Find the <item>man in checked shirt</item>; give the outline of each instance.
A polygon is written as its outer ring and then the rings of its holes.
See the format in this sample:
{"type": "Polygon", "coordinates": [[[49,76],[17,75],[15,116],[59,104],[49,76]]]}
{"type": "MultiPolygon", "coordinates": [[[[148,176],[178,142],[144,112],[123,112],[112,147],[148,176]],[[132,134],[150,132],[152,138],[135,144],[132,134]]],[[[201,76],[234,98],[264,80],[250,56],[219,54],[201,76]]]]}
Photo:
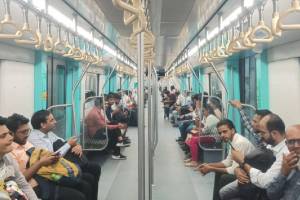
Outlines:
{"type": "Polygon", "coordinates": [[[236,100],[233,100],[229,102],[231,105],[239,110],[243,123],[244,126],[254,138],[255,140],[255,144],[256,146],[260,146],[262,143],[261,138],[259,134],[259,123],[262,118],[267,115],[271,113],[272,112],[266,109],[258,110],[255,111],[255,115],[253,116],[252,120],[250,120],[245,111],[240,101],[236,100]]]}

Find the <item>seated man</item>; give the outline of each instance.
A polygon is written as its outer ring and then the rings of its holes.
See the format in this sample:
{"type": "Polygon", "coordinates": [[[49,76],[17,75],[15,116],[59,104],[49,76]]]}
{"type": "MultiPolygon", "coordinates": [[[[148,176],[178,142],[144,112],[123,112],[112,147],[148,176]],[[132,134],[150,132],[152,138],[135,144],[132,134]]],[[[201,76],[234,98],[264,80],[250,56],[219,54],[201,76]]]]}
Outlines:
{"type": "Polygon", "coordinates": [[[97,139],[101,138],[103,129],[107,128],[108,132],[109,142],[109,147],[111,147],[113,151],[112,159],[126,159],[126,156],[122,155],[120,151],[120,147],[125,146],[127,146],[123,143],[123,139],[121,133],[120,128],[123,128],[123,125],[121,123],[115,124],[109,124],[110,121],[108,119],[105,124],[105,116],[106,118],[103,108],[103,99],[98,97],[95,101],[95,105],[91,111],[88,114],[85,119],[85,121],[87,129],[87,133],[89,137],[97,139]]]}
{"type": "Polygon", "coordinates": [[[238,164],[233,160],[231,155],[233,148],[240,151],[245,153],[246,154],[254,149],[254,147],[250,141],[246,138],[239,134],[237,134],[234,126],[232,122],[228,119],[223,119],[217,123],[217,128],[222,140],[222,141],[227,142],[231,145],[231,149],[228,154],[225,160],[216,163],[202,164],[199,168],[200,172],[204,175],[210,172],[217,172],[234,175],[234,171],[237,166],[238,168],[238,164]]]}
{"type": "Polygon", "coordinates": [[[269,186],[267,190],[268,197],[273,200],[295,200],[299,199],[300,193],[300,163],[299,159],[300,155],[300,125],[295,125],[289,127],[286,132],[286,143],[288,148],[290,152],[289,154],[283,154],[283,159],[282,161],[280,173],[269,186]]]}
{"type": "MultiPolygon", "coordinates": [[[[231,154],[233,149],[232,148],[237,149],[246,154],[250,152],[254,149],[254,147],[250,141],[246,138],[239,134],[237,134],[234,126],[232,122],[233,121],[227,120],[229,119],[225,119],[220,121],[217,123],[217,128],[219,133],[221,137],[221,140],[230,144],[231,144],[231,150],[229,152],[225,160],[221,161],[221,162],[205,164],[200,165],[199,169],[201,173],[205,175],[206,174],[210,172],[216,172],[214,192],[216,194],[219,189],[221,187],[226,184],[222,183],[225,182],[227,183],[232,181],[235,179],[234,172],[238,165],[237,163],[233,161],[231,154]]],[[[216,195],[213,195],[216,197],[217,199],[216,195]]]]}
{"type": "MultiPolygon", "coordinates": [[[[267,115],[260,120],[259,124],[261,137],[262,137],[263,141],[271,146],[271,150],[274,154],[275,160],[271,166],[265,171],[265,170],[258,169],[254,167],[245,161],[245,156],[246,154],[241,152],[237,150],[232,151],[232,159],[236,161],[240,166],[249,176],[250,182],[255,186],[259,188],[264,189],[268,188],[269,186],[280,173],[281,166],[283,154],[288,153],[288,149],[285,143],[285,125],[281,118],[277,115],[272,113],[272,114],[267,115]]],[[[239,186],[237,182],[233,183],[225,187],[231,187],[228,191],[223,194],[223,199],[227,199],[236,198],[240,197],[241,195],[239,191],[239,186]]]]}
{"type": "Polygon", "coordinates": [[[67,199],[80,200],[84,200],[86,199],[83,193],[72,188],[68,187],[59,186],[49,181],[40,179],[36,180],[33,178],[36,174],[40,168],[56,163],[60,156],[55,155],[47,156],[40,158],[40,160],[30,167],[28,169],[26,166],[29,160],[29,156],[27,155],[26,151],[33,147],[33,145],[27,141],[29,135],[31,131],[29,124],[29,120],[23,116],[18,114],[14,114],[8,118],[7,123],[6,123],[13,136],[13,149],[11,153],[12,157],[18,162],[20,170],[33,188],[39,198],[46,200],[56,199],[61,200],[67,199]]]}
{"type": "MultiPolygon", "coordinates": [[[[64,155],[71,153],[75,158],[79,158],[76,160],[81,162],[83,154],[82,150],[81,145],[77,144],[77,139],[73,137],[66,142],[65,140],[59,137],[52,132],[56,125],[56,121],[53,116],[49,111],[45,110],[41,110],[34,113],[31,119],[31,124],[34,129],[29,136],[28,141],[36,147],[42,148],[46,149],[51,152],[54,152],[54,144],[58,142],[66,143],[55,152],[59,152],[61,156],[66,156],[64,155]]],[[[101,173],[101,167],[96,163],[85,161],[87,162],[77,163],[80,167],[82,171],[82,179],[91,185],[92,191],[92,199],[97,199],[98,194],[98,184],[101,173]]],[[[87,194],[89,192],[84,190],[83,193],[87,194]]],[[[84,187],[80,189],[85,189],[84,187]]],[[[86,188],[87,190],[90,188],[86,188]]]]}
{"type": "Polygon", "coordinates": [[[38,200],[38,199],[34,191],[21,172],[17,163],[8,153],[9,153],[13,150],[12,141],[13,143],[13,138],[10,133],[9,129],[6,126],[6,119],[0,116],[0,166],[1,170],[0,177],[1,188],[0,189],[1,193],[5,193],[6,199],[10,199],[11,198],[7,196],[12,196],[12,192],[8,195],[5,190],[4,185],[11,183],[13,183],[19,188],[15,188],[20,190],[22,191],[18,192],[19,196],[24,196],[30,200],[38,200]]]}

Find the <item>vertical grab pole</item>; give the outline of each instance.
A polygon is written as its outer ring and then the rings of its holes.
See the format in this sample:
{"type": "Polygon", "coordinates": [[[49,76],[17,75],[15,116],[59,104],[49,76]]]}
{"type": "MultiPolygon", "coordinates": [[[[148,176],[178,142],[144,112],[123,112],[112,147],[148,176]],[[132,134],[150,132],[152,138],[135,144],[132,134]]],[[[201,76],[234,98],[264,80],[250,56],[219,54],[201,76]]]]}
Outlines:
{"type": "Polygon", "coordinates": [[[91,63],[87,63],[86,67],[81,75],[79,79],[74,86],[72,90],[72,115],[74,131],[75,136],[80,136],[77,132],[76,118],[75,105],[75,94],[76,90],[81,82],[84,76],[87,72],[89,68],[91,65],[91,63]]]}
{"type": "Polygon", "coordinates": [[[138,59],[138,112],[138,199],[141,200],[145,200],[145,139],[144,118],[144,34],[145,33],[141,32],[137,35],[137,41],[138,49],[137,47],[138,53],[137,51],[138,59]]]}
{"type": "Polygon", "coordinates": [[[151,121],[152,121],[152,114],[153,116],[152,109],[152,99],[153,95],[152,80],[151,81],[152,77],[151,63],[149,60],[148,65],[148,105],[148,163],[149,167],[148,174],[148,179],[149,195],[149,199],[152,199],[152,183],[153,165],[153,160],[152,154],[153,156],[152,149],[152,131],[153,129],[151,121]]]}
{"type": "MultiPolygon", "coordinates": [[[[227,88],[224,80],[219,73],[216,68],[214,64],[212,63],[214,62],[209,62],[209,63],[212,67],[218,78],[222,85],[225,90],[227,98],[226,100],[228,101],[229,96],[227,95],[229,95],[228,90],[227,88]]],[[[226,115],[224,116],[229,117],[227,116],[228,114],[228,104],[226,107],[226,115]]]]}

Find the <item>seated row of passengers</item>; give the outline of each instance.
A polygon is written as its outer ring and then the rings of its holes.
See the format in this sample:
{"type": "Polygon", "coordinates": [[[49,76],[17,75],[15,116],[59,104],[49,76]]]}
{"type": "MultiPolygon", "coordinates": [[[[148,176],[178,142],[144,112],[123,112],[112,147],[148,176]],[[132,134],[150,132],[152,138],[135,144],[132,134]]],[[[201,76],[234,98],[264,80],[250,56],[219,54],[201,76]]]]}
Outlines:
{"type": "MultiPolygon", "coordinates": [[[[181,127],[184,123],[179,122],[179,126],[181,134],[179,141],[184,141],[189,146],[188,150],[192,153],[192,158],[185,161],[192,161],[185,164],[188,166],[196,166],[196,170],[198,170],[204,175],[210,172],[216,172],[214,195],[214,199],[220,199],[224,200],[235,199],[260,200],[258,199],[283,200],[300,200],[300,163],[299,159],[300,155],[300,125],[294,125],[289,127],[285,131],[285,125],[282,119],[277,115],[268,110],[257,110],[251,122],[244,111],[241,103],[235,100],[231,102],[232,106],[238,109],[241,115],[245,128],[255,137],[255,142],[251,143],[248,139],[237,133],[233,122],[227,119],[220,119],[213,108],[209,108],[209,104],[204,104],[204,119],[211,121],[215,126],[221,140],[230,144],[231,147],[225,160],[215,163],[202,163],[198,166],[198,155],[194,155],[198,150],[198,142],[212,142],[208,140],[201,141],[203,133],[208,129],[216,139],[215,131],[197,125],[189,129],[181,127]],[[209,119],[209,115],[214,115],[214,120],[209,119]],[[184,133],[188,132],[186,138],[184,133]],[[196,135],[197,139],[192,139],[196,135]]],[[[194,98],[196,104],[195,108],[199,108],[199,98],[194,98]]]]}
{"type": "Polygon", "coordinates": [[[77,142],[77,138],[74,137],[66,141],[56,135],[52,131],[55,127],[56,121],[51,113],[46,110],[41,110],[34,113],[30,121],[33,128],[32,131],[29,124],[29,119],[19,114],[14,114],[6,118],[0,117],[0,191],[1,199],[35,200],[39,198],[48,200],[57,199],[62,200],[66,199],[81,200],[96,200],[98,195],[98,184],[101,173],[101,168],[97,163],[91,162],[84,156],[81,146],[77,142]]]}
{"type": "MultiPolygon", "coordinates": [[[[70,199],[79,200],[96,200],[98,195],[98,184],[101,172],[101,167],[96,163],[90,162],[83,153],[82,148],[77,142],[77,138],[72,138],[67,141],[59,137],[52,132],[56,125],[56,121],[51,113],[46,110],[41,110],[33,114],[30,121],[33,128],[32,132],[29,123],[29,119],[19,114],[14,114],[6,118],[0,117],[0,199],[36,200],[37,198],[49,200],[55,199],[60,200],[70,199]]],[[[119,104],[121,97],[117,94],[110,93],[108,97],[106,113],[103,112],[104,104],[101,99],[97,98],[92,109],[86,119],[88,122],[88,134],[96,134],[105,125],[110,131],[109,137],[114,138],[108,142],[113,150],[113,159],[125,159],[120,152],[120,146],[128,146],[130,142],[128,138],[126,143],[125,138],[120,133],[122,128],[126,131],[127,127],[126,122],[122,117],[119,104]],[[105,124],[104,116],[107,119],[105,124]],[[101,113],[100,117],[97,113],[101,113]]],[[[132,108],[132,102],[125,98],[126,105],[132,108]]]]}

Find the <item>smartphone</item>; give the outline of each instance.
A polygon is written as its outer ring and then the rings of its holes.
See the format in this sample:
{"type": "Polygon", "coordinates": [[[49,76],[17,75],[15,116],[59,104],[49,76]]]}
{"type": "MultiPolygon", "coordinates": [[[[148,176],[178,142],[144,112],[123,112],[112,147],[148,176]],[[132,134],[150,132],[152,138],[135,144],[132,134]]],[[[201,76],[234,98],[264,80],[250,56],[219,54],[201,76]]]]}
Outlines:
{"type": "Polygon", "coordinates": [[[56,153],[55,151],[53,155],[56,156],[60,156],[62,154],[58,151],[56,151],[56,153]]]}
{"type": "Polygon", "coordinates": [[[228,141],[228,143],[231,147],[234,151],[235,149],[232,145],[230,141],[228,141]]]}

